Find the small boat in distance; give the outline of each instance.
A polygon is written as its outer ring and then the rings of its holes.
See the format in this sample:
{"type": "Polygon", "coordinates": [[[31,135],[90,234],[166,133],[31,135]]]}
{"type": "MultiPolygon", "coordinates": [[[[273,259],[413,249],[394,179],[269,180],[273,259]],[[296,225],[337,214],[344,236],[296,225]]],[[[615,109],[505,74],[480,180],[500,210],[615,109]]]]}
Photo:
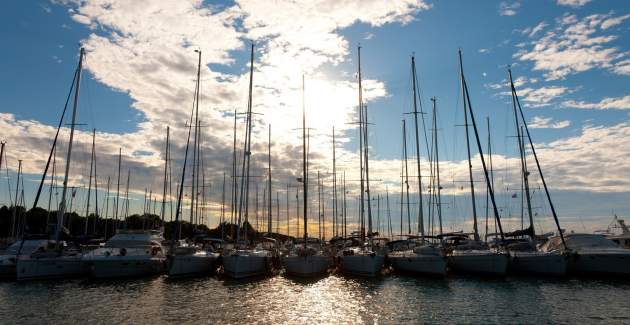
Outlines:
{"type": "Polygon", "coordinates": [[[619,219],[616,214],[611,222],[608,226],[606,230],[601,231],[597,231],[594,233],[605,235],[609,239],[617,243],[622,247],[627,249],[630,248],[630,230],[623,219],[619,219]]]}

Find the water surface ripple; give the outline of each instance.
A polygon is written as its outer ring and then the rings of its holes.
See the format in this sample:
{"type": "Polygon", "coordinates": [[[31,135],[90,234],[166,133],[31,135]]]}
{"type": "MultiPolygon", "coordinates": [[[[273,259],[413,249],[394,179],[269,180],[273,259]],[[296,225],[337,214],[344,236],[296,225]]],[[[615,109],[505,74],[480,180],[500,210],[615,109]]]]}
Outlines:
{"type": "Polygon", "coordinates": [[[319,324],[380,323],[526,323],[530,324],[559,323],[630,323],[630,306],[627,301],[630,291],[630,279],[549,279],[519,278],[493,279],[465,277],[449,277],[444,279],[422,278],[395,275],[374,279],[350,278],[334,275],[318,279],[301,280],[278,276],[245,281],[233,281],[210,277],[172,280],[164,276],[154,278],[104,281],[85,280],[48,281],[23,283],[11,282],[0,282],[0,323],[61,323],[68,324],[87,323],[197,323],[220,324],[258,323],[319,324]]]}

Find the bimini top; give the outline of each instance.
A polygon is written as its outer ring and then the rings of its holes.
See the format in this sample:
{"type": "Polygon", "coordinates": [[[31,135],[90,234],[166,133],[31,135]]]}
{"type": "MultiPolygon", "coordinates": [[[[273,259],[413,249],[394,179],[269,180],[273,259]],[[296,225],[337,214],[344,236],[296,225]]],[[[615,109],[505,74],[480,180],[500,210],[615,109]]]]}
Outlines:
{"type": "Polygon", "coordinates": [[[127,231],[123,232],[120,232],[113,236],[106,242],[105,247],[118,248],[140,248],[155,245],[159,245],[162,240],[162,237],[150,231],[141,232],[141,231],[127,231]]]}
{"type": "Polygon", "coordinates": [[[19,253],[23,254],[28,255],[32,253],[41,247],[45,247],[49,242],[54,243],[54,241],[50,241],[46,239],[27,239],[23,240],[18,240],[6,249],[6,254],[11,255],[16,255],[19,253]]]}

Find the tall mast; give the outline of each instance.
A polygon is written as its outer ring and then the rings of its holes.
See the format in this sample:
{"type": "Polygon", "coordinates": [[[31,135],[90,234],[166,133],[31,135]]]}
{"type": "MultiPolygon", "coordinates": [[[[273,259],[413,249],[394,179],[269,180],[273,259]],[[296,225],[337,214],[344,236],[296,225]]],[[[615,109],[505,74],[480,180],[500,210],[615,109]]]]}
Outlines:
{"type": "MultiPolygon", "coordinates": [[[[503,231],[493,189],[489,176],[488,169],[487,169],[479,136],[471,104],[466,82],[464,77],[461,50],[459,50],[459,56],[461,79],[463,90],[463,101],[467,104],[468,112],[470,116],[475,136],[475,138],[482,165],[486,183],[487,184],[493,208],[494,215],[501,235],[501,239],[504,239],[503,231]]],[[[477,221],[475,216],[475,239],[479,241],[479,236],[477,228],[477,221]]],[[[471,186],[472,184],[472,170],[470,170],[471,176],[471,186]]],[[[468,130],[467,124],[465,129],[468,130]]],[[[473,168],[471,164],[469,168],[473,168]]]]}
{"type": "Polygon", "coordinates": [[[290,211],[289,204],[290,206],[290,201],[289,184],[287,184],[286,197],[286,206],[287,224],[287,236],[290,236],[290,211]]]}
{"type": "Polygon", "coordinates": [[[317,183],[318,203],[318,237],[321,241],[322,237],[322,225],[321,221],[322,217],[322,211],[321,190],[321,185],[320,172],[318,169],[317,174],[317,183]]]}
{"type": "Polygon", "coordinates": [[[170,126],[167,126],[167,131],[165,147],[165,158],[163,183],[163,187],[161,213],[161,219],[162,225],[163,227],[165,216],[166,203],[167,181],[167,174],[169,163],[169,152],[170,130],[170,126]]]}
{"type": "Polygon", "coordinates": [[[337,189],[337,185],[336,162],[336,147],[335,134],[335,130],[334,125],[332,130],[333,152],[333,207],[332,205],[333,211],[333,236],[338,236],[339,229],[338,222],[338,210],[337,189]]]}
{"type": "Polygon", "coordinates": [[[567,248],[562,229],[561,229],[558,217],[556,213],[555,208],[548,189],[535,149],[527,123],[524,117],[523,111],[518,98],[512,78],[511,70],[508,70],[509,72],[511,90],[519,110],[520,116],[525,130],[527,135],[529,144],[536,163],[537,169],[539,173],[546,195],[558,231],[564,247],[567,248]]]}
{"type": "Polygon", "coordinates": [[[364,161],[363,163],[364,156],[363,145],[364,137],[363,130],[364,126],[363,121],[362,93],[361,70],[361,46],[358,46],[358,84],[359,94],[358,92],[359,102],[358,106],[359,114],[359,145],[360,167],[360,203],[359,207],[360,211],[359,215],[360,217],[360,232],[361,240],[364,240],[365,233],[364,210],[364,197],[365,193],[364,182],[364,161]]]}
{"type": "Polygon", "coordinates": [[[280,234],[279,230],[280,218],[280,208],[279,193],[280,192],[276,191],[276,234],[280,234]]]}
{"type": "Polygon", "coordinates": [[[280,235],[280,192],[276,191],[276,234],[280,235]]]}
{"type": "MultiPolygon", "coordinates": [[[[50,222],[51,208],[52,198],[53,188],[55,188],[56,168],[56,145],[53,149],[53,156],[52,161],[53,161],[51,178],[50,182],[49,193],[48,207],[47,210],[46,227],[48,228],[50,224],[48,223],[50,222]]],[[[0,161],[2,157],[2,155],[1,154],[0,157],[0,161]]],[[[3,141],[3,145],[4,147],[4,143],[3,141]]]]}
{"type": "Polygon", "coordinates": [[[95,141],[93,144],[93,155],[92,159],[94,164],[94,182],[95,196],[94,213],[95,217],[94,218],[94,229],[96,229],[96,224],[99,216],[98,209],[98,189],[97,164],[95,146],[95,141]]]}
{"type": "MultiPolygon", "coordinates": [[[[523,184],[524,189],[527,203],[527,209],[530,225],[531,237],[535,236],[533,218],[532,212],[529,182],[529,173],[526,164],[526,160],[522,137],[524,136],[521,131],[521,128],[517,112],[516,94],[514,90],[511,93],[512,100],[515,125],[515,129],[517,134],[517,140],[520,160],[521,166],[521,172],[523,184]]],[[[510,80],[512,85],[512,78],[511,71],[512,70],[508,69],[508,73],[510,80]]]]}
{"type": "Polygon", "coordinates": [[[437,100],[434,96],[432,99],[433,105],[433,123],[435,159],[436,180],[437,184],[437,210],[439,222],[439,231],[441,235],[443,233],[442,214],[441,191],[440,177],[439,160],[438,134],[437,119],[437,113],[436,104],[437,100]]]}
{"type": "MultiPolygon", "coordinates": [[[[240,239],[240,226],[244,207],[244,215],[246,222],[248,217],[249,181],[249,172],[251,151],[251,140],[252,118],[252,102],[253,82],[254,60],[254,43],[251,44],[250,65],[250,74],[247,111],[246,116],[246,130],[243,157],[241,179],[241,184],[239,200],[239,208],[237,228],[237,243],[240,239]]],[[[247,229],[246,227],[245,235],[245,239],[247,239],[247,229]]]]}
{"type": "Polygon", "coordinates": [[[66,162],[63,185],[62,197],[57,218],[57,225],[55,233],[55,239],[57,242],[57,247],[59,247],[59,240],[63,223],[66,207],[66,201],[68,182],[71,160],[72,147],[76,123],[76,113],[78,105],[82,67],[85,50],[81,47],[80,54],[79,63],[74,97],[72,117],[71,120],[71,127],[66,162]]]}
{"type": "Polygon", "coordinates": [[[194,216],[195,208],[195,203],[197,194],[198,182],[197,178],[198,176],[198,157],[197,157],[199,134],[198,116],[199,112],[199,102],[200,80],[201,50],[195,50],[198,54],[198,64],[196,85],[195,94],[195,116],[194,137],[192,169],[192,177],[191,198],[190,221],[191,224],[195,224],[194,216]]]}
{"type": "Polygon", "coordinates": [[[299,186],[296,186],[296,228],[296,240],[299,236],[299,227],[300,223],[299,222],[300,218],[299,213],[300,213],[299,196],[299,186]]]}
{"type": "MultiPolygon", "coordinates": [[[[490,167],[490,177],[491,181],[490,182],[494,189],[494,176],[492,158],[491,132],[490,131],[490,120],[487,116],[487,122],[488,144],[489,163],[490,167]]],[[[489,208],[490,204],[489,199],[490,199],[489,194],[489,186],[486,189],[486,221],[485,230],[486,234],[485,237],[487,241],[488,235],[488,228],[489,208]]],[[[495,234],[496,232],[496,219],[495,221],[495,234]]]]}
{"type": "MultiPolygon", "coordinates": [[[[520,136],[519,136],[522,155],[522,163],[525,171],[523,174],[527,179],[530,173],[528,167],[526,157],[526,152],[524,138],[523,139],[524,132],[524,128],[521,124],[520,131],[520,136]]],[[[531,204],[531,197],[530,192],[529,181],[526,182],[524,182],[524,188],[526,196],[527,202],[527,207],[530,220],[530,224],[533,237],[535,234],[532,209],[531,204]]]]}
{"type": "Polygon", "coordinates": [[[127,224],[126,222],[128,217],[129,209],[129,197],[130,177],[130,169],[128,169],[127,180],[126,184],[125,197],[125,223],[124,221],[125,228],[127,228],[127,224]]]}
{"type": "Polygon", "coordinates": [[[307,192],[308,186],[308,181],[307,164],[306,160],[307,158],[306,135],[305,100],[305,85],[304,74],[302,77],[303,84],[302,82],[302,125],[303,155],[303,175],[302,179],[303,187],[303,225],[304,245],[306,246],[308,236],[307,231],[307,224],[308,196],[307,192]]]}
{"type": "Polygon", "coordinates": [[[113,232],[117,231],[118,223],[119,206],[120,194],[120,186],[121,166],[121,156],[122,158],[121,152],[121,148],[119,148],[118,166],[117,179],[117,188],[115,206],[115,220],[113,232]]]}
{"type": "Polygon", "coordinates": [[[7,141],[3,140],[1,141],[0,142],[0,172],[2,169],[2,162],[4,155],[4,153],[6,142],[7,141]]]}
{"type": "Polygon", "coordinates": [[[22,169],[22,160],[18,160],[18,170],[16,180],[16,184],[15,197],[13,213],[12,222],[12,229],[11,233],[13,237],[16,237],[19,232],[19,227],[17,226],[18,220],[17,212],[18,208],[18,197],[20,190],[20,177],[22,169]]]}
{"type": "Polygon", "coordinates": [[[88,185],[87,200],[86,206],[85,221],[84,235],[88,235],[88,225],[89,215],[90,201],[91,193],[92,177],[94,162],[95,139],[95,129],[93,129],[93,134],[91,154],[90,168],[88,185]]]}
{"type": "Polygon", "coordinates": [[[221,216],[220,224],[221,230],[221,237],[223,241],[225,237],[224,228],[225,230],[225,195],[226,179],[226,175],[225,170],[223,174],[222,195],[221,216]]]}
{"type": "MultiPolygon", "coordinates": [[[[407,144],[406,141],[406,122],[403,118],[402,122],[403,142],[404,168],[404,179],[406,198],[406,208],[407,214],[408,230],[408,234],[411,234],[411,229],[410,208],[409,187],[408,164],[407,144]]],[[[401,224],[402,226],[402,219],[401,224]]],[[[402,229],[401,232],[402,234],[402,229]]]]}
{"type": "Polygon", "coordinates": [[[347,194],[346,190],[346,186],[345,169],[343,172],[343,185],[342,183],[343,191],[343,237],[345,238],[347,235],[347,228],[346,230],[347,222],[347,213],[346,194],[347,194]]]}
{"type": "MultiPolygon", "coordinates": [[[[366,190],[368,206],[368,234],[370,234],[370,238],[372,238],[371,233],[372,235],[372,218],[371,201],[370,194],[369,171],[369,155],[368,148],[369,150],[368,139],[368,117],[367,106],[364,105],[364,117],[365,125],[364,129],[365,135],[364,147],[365,153],[365,172],[366,190]]],[[[372,246],[372,240],[370,240],[370,246],[372,246]]]]}
{"type": "Polygon", "coordinates": [[[466,143],[468,164],[469,178],[472,205],[473,219],[474,238],[477,242],[479,239],[479,235],[477,223],[477,214],[475,194],[473,175],[471,157],[471,153],[469,135],[468,112],[467,108],[465,84],[464,81],[463,68],[461,60],[461,51],[457,53],[459,53],[460,63],[460,77],[462,93],[464,114],[464,126],[466,138],[466,143]]]}
{"type": "MultiPolygon", "coordinates": [[[[236,168],[237,164],[236,159],[237,159],[236,154],[236,139],[237,115],[237,111],[235,108],[234,115],[233,138],[233,149],[232,162],[231,193],[231,217],[230,221],[231,225],[235,224],[236,205],[237,197],[236,199],[237,191],[237,185],[236,168]]],[[[231,235],[233,241],[235,233],[234,235],[232,231],[231,235]]],[[[230,229],[234,228],[231,226],[230,229]]]]}
{"type": "Polygon", "coordinates": [[[388,186],[386,186],[386,202],[388,221],[388,232],[390,240],[392,237],[393,239],[393,232],[391,220],[391,213],[389,201],[389,195],[388,186]]]}
{"type": "MultiPolygon", "coordinates": [[[[364,176],[365,184],[365,192],[367,201],[368,219],[368,235],[372,238],[372,220],[371,201],[370,194],[369,171],[369,159],[368,128],[368,116],[367,107],[363,104],[362,91],[362,79],[361,68],[360,51],[361,47],[359,45],[358,50],[358,62],[359,100],[360,117],[362,117],[360,124],[362,127],[362,132],[361,136],[363,139],[363,154],[365,177],[364,176]]],[[[361,208],[363,211],[364,202],[363,197],[363,193],[362,191],[361,208]]],[[[372,241],[370,238],[370,246],[372,245],[372,241]]]]}
{"type": "Polygon", "coordinates": [[[268,228],[267,230],[268,234],[272,234],[272,182],[271,147],[271,124],[269,124],[268,148],[268,189],[268,228]]]}
{"type": "Polygon", "coordinates": [[[261,230],[259,228],[259,184],[257,181],[255,184],[255,207],[254,211],[255,217],[255,221],[256,231],[257,231],[261,230]]]}
{"type": "Polygon", "coordinates": [[[182,172],[180,181],[179,188],[178,196],[176,204],[175,219],[176,226],[173,228],[173,232],[171,248],[173,248],[176,242],[176,241],[180,239],[181,231],[180,217],[182,214],[182,203],[186,171],[187,164],[188,154],[190,143],[190,139],[192,131],[193,125],[193,117],[195,112],[195,108],[196,100],[195,100],[190,114],[190,118],[188,124],[188,132],[185,150],[184,160],[182,166],[182,172]]]}
{"type": "MultiPolygon", "coordinates": [[[[107,184],[106,195],[104,202],[105,206],[104,212],[105,210],[104,217],[105,220],[104,225],[104,230],[103,237],[108,240],[107,234],[108,216],[109,210],[109,206],[110,186],[110,176],[108,176],[107,180],[107,184]]],[[[94,233],[96,233],[96,226],[95,224],[94,233]]]]}
{"type": "Polygon", "coordinates": [[[425,234],[424,223],[423,200],[422,189],[422,178],[421,174],[420,153],[418,115],[419,113],[417,109],[417,96],[416,73],[415,58],[416,57],[412,56],[412,66],[413,100],[413,105],[414,111],[413,111],[415,131],[415,136],[417,159],[417,167],[418,187],[419,189],[418,196],[419,201],[418,230],[423,241],[425,234]]]}

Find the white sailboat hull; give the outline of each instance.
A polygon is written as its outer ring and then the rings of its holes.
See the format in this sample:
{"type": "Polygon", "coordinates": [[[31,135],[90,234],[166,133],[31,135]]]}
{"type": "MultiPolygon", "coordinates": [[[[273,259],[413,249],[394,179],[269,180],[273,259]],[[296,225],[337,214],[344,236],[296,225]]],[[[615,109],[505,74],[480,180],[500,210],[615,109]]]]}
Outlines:
{"type": "Polygon", "coordinates": [[[411,253],[394,254],[390,254],[389,259],[393,267],[396,271],[430,275],[435,275],[442,276],[446,275],[446,261],[444,257],[439,255],[427,255],[411,253]]]}
{"type": "Polygon", "coordinates": [[[595,274],[626,275],[630,275],[630,249],[627,253],[623,252],[617,252],[620,250],[615,250],[615,252],[579,252],[569,258],[568,267],[568,272],[580,274],[595,274]]]}
{"type": "Polygon", "coordinates": [[[218,258],[218,254],[214,253],[205,253],[201,254],[174,255],[168,258],[168,272],[169,276],[181,276],[197,274],[205,274],[214,272],[216,266],[216,262],[218,258]]]}
{"type": "Polygon", "coordinates": [[[100,278],[132,277],[153,275],[163,273],[165,269],[165,258],[161,257],[137,256],[110,256],[106,257],[98,257],[90,259],[87,263],[89,265],[91,272],[90,271],[91,277],[100,278]]]}
{"type": "Polygon", "coordinates": [[[69,256],[47,257],[37,258],[25,257],[18,259],[16,271],[18,281],[28,280],[51,279],[79,277],[77,276],[87,275],[87,270],[82,262],[80,254],[75,256],[69,256]]]}
{"type": "Polygon", "coordinates": [[[299,256],[295,255],[293,256],[288,256],[283,259],[284,264],[287,274],[304,277],[317,276],[326,273],[330,265],[330,258],[323,255],[315,255],[299,256]]]}
{"type": "Polygon", "coordinates": [[[567,266],[567,260],[565,256],[559,254],[534,251],[532,252],[510,252],[509,267],[509,271],[513,273],[521,273],[525,274],[529,273],[536,274],[541,274],[558,276],[562,276],[566,274],[567,266]]]}
{"type": "Polygon", "coordinates": [[[239,279],[267,274],[271,269],[271,256],[255,255],[224,255],[223,260],[224,274],[234,279],[239,279]]]}
{"type": "Polygon", "coordinates": [[[359,255],[344,255],[340,256],[341,269],[343,273],[354,275],[373,277],[379,275],[381,270],[384,263],[384,255],[368,254],[361,254],[359,255]]]}
{"type": "Polygon", "coordinates": [[[454,271],[461,273],[470,273],[492,275],[505,275],[508,267],[508,256],[505,254],[496,253],[488,251],[478,251],[473,250],[469,251],[454,252],[450,257],[451,265],[454,271]]]}

